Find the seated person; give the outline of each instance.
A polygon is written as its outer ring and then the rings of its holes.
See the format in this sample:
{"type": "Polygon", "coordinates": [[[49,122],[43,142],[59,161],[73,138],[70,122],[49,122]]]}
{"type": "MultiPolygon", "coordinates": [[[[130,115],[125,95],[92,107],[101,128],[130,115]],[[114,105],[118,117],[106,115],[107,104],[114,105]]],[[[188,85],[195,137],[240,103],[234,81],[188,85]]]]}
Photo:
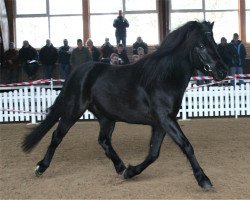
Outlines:
{"type": "Polygon", "coordinates": [[[126,52],[124,48],[123,44],[119,44],[115,53],[117,53],[120,59],[120,64],[126,65],[124,64],[129,64],[129,60],[126,52]]]}
{"type": "Polygon", "coordinates": [[[86,45],[89,51],[92,56],[93,61],[97,61],[96,62],[100,61],[100,55],[101,55],[98,49],[98,48],[93,45],[93,41],[89,38],[86,42],[86,45]]]}
{"type": "Polygon", "coordinates": [[[137,52],[138,57],[139,55],[139,59],[142,59],[140,58],[144,57],[145,53],[144,49],[142,47],[138,47],[137,52]]]}
{"type": "Polygon", "coordinates": [[[139,55],[134,54],[133,56],[132,54],[132,63],[133,63],[137,62],[140,58],[139,55]]]}
{"type": "Polygon", "coordinates": [[[119,65],[120,64],[119,61],[119,57],[116,53],[112,53],[110,57],[110,64],[113,65],[119,65]]]}
{"type": "Polygon", "coordinates": [[[100,52],[101,50],[101,56],[102,58],[100,59],[109,59],[112,53],[114,53],[114,47],[110,44],[109,39],[110,38],[105,38],[105,42],[101,47],[100,52]]]}
{"type": "Polygon", "coordinates": [[[133,54],[138,54],[137,50],[140,46],[141,47],[144,49],[144,53],[147,54],[148,52],[148,45],[144,42],[143,41],[140,35],[138,38],[137,36],[137,40],[133,45],[133,54]]]}

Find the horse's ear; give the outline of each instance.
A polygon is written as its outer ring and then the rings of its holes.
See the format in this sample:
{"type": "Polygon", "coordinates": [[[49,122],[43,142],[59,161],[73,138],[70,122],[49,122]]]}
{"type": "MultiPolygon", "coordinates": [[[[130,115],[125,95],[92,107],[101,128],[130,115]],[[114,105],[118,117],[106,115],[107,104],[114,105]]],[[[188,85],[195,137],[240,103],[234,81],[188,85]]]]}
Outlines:
{"type": "Polygon", "coordinates": [[[211,31],[213,29],[214,23],[213,21],[211,24],[211,31]]]}

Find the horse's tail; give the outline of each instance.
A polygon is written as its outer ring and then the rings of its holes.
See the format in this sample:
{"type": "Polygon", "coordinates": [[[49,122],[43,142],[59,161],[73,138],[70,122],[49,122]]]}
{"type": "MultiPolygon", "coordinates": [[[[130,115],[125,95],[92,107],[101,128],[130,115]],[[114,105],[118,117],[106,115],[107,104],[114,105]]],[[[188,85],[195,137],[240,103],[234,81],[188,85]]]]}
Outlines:
{"type": "Polygon", "coordinates": [[[63,93],[62,91],[56,99],[53,105],[49,108],[49,112],[45,119],[35,128],[33,129],[31,133],[25,136],[22,144],[22,148],[24,152],[28,153],[32,151],[33,149],[40,141],[46,134],[56,123],[59,119],[61,115],[62,105],[62,99],[63,93]]]}

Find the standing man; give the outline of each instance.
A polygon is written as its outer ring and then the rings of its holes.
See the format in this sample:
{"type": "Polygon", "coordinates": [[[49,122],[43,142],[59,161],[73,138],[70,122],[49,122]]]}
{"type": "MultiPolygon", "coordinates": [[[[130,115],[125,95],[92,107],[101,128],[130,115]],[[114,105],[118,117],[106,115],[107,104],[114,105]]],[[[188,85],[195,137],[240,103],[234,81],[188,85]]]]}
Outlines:
{"type": "Polygon", "coordinates": [[[93,41],[89,38],[86,42],[86,45],[92,57],[93,61],[98,62],[100,61],[100,53],[98,49],[98,48],[93,45],[93,41]]]}
{"type": "Polygon", "coordinates": [[[9,46],[9,50],[7,50],[4,54],[4,61],[7,71],[8,75],[7,79],[8,77],[7,83],[16,83],[18,82],[19,74],[19,69],[18,52],[15,48],[15,46],[13,42],[10,42],[9,46]]]}
{"type": "Polygon", "coordinates": [[[110,38],[105,38],[105,42],[101,47],[101,52],[102,58],[101,58],[102,60],[107,59],[109,59],[112,53],[114,53],[114,47],[110,44],[109,39],[110,38]]]}
{"type": "MultiPolygon", "coordinates": [[[[246,50],[243,44],[239,39],[239,35],[236,33],[234,33],[233,38],[233,39],[230,44],[230,50],[232,54],[232,64],[230,67],[230,75],[232,75],[232,76],[236,74],[243,74],[243,69],[245,62],[246,54],[246,50]]],[[[239,84],[241,84],[245,82],[241,79],[239,82],[239,84]]],[[[234,86],[234,80],[232,80],[230,84],[234,86]]]]}
{"type": "Polygon", "coordinates": [[[58,62],[60,66],[60,77],[61,79],[65,79],[65,81],[68,77],[70,73],[70,61],[71,49],[69,45],[68,46],[68,41],[69,40],[65,39],[63,41],[63,46],[60,47],[58,52],[59,56],[58,57],[58,62]]]}
{"type": "Polygon", "coordinates": [[[92,59],[91,55],[89,51],[85,46],[84,48],[83,43],[81,39],[78,39],[77,42],[77,48],[75,48],[72,52],[71,56],[70,57],[70,63],[72,67],[72,69],[74,69],[78,66],[84,63],[92,60],[92,59]]]}
{"type": "Polygon", "coordinates": [[[221,38],[221,42],[218,46],[218,52],[220,55],[222,59],[227,66],[228,67],[232,65],[232,57],[231,52],[229,46],[228,42],[227,44],[227,39],[224,37],[221,38]]]}
{"type": "Polygon", "coordinates": [[[121,40],[124,47],[125,49],[126,47],[126,28],[130,27],[129,26],[129,22],[123,17],[123,14],[121,10],[119,10],[119,16],[115,19],[113,23],[113,27],[117,28],[116,29],[115,34],[116,37],[117,45],[117,47],[120,43],[121,40]]]}
{"type": "Polygon", "coordinates": [[[27,74],[29,80],[33,80],[35,79],[38,67],[38,53],[36,49],[31,46],[27,40],[25,40],[24,39],[23,44],[22,48],[19,51],[19,59],[21,66],[27,74]]]}
{"type": "Polygon", "coordinates": [[[44,78],[46,79],[50,79],[52,78],[52,74],[54,66],[58,58],[58,54],[57,50],[53,45],[49,39],[46,40],[46,44],[45,46],[41,48],[39,55],[40,60],[43,66],[44,78]]]}

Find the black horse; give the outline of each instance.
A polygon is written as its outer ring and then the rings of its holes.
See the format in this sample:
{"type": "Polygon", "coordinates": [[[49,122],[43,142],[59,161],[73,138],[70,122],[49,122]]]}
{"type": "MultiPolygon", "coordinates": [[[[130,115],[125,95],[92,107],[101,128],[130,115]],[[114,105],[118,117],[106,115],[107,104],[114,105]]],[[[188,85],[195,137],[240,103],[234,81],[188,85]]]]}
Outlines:
{"type": "Polygon", "coordinates": [[[192,167],[194,175],[199,185],[205,189],[210,189],[212,185],[209,179],[205,174],[197,161],[192,147],[179,126],[176,118],[182,102],[183,95],[192,75],[196,69],[213,76],[215,80],[221,80],[225,78],[227,70],[217,51],[217,46],[214,40],[212,31],[213,23],[191,21],[169,34],[156,51],[143,58],[134,64],[122,66],[112,66],[108,64],[92,62],[85,63],[73,71],[63,88],[60,94],[50,108],[49,113],[44,121],[29,134],[25,137],[22,147],[25,152],[30,152],[59,119],[59,125],[53,133],[52,139],[44,158],[37,163],[36,174],[38,176],[42,175],[49,166],[56,149],[68,131],[83,114],[88,108],[96,117],[100,125],[100,132],[98,141],[104,150],[107,157],[111,159],[118,174],[127,179],[139,174],[158,158],[162,142],[167,132],[170,136],[186,155],[192,167]],[[111,139],[114,128],[117,121],[127,122],[128,123],[150,125],[152,128],[152,133],[148,155],[140,165],[126,167],[121,159],[112,147],[111,139]]]}

